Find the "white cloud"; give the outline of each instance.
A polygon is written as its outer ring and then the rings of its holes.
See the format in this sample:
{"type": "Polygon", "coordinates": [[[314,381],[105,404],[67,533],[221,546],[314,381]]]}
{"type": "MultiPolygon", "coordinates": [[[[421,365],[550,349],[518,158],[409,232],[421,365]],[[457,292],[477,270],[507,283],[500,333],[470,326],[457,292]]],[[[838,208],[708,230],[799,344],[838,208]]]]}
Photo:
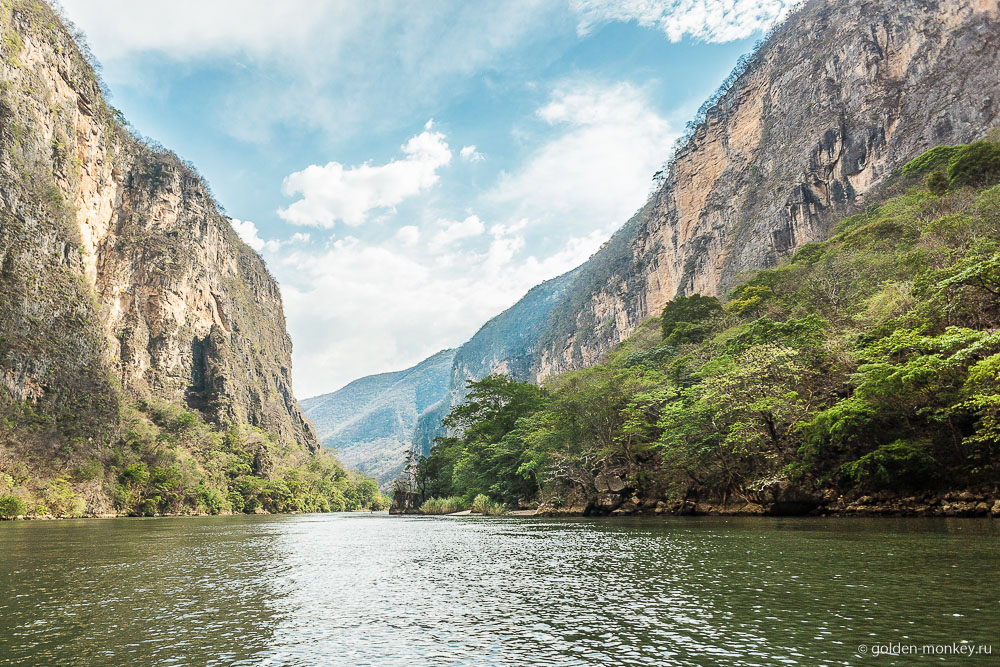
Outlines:
{"type": "Polygon", "coordinates": [[[256,252],[260,253],[266,250],[272,252],[277,250],[280,246],[280,242],[276,240],[268,240],[266,241],[259,236],[259,231],[254,222],[248,221],[242,221],[231,217],[230,222],[240,238],[256,252]]]}
{"type": "Polygon", "coordinates": [[[405,245],[412,246],[419,242],[420,236],[420,231],[418,227],[414,225],[407,225],[398,229],[395,235],[396,238],[405,245]]]}
{"type": "MultiPolygon", "coordinates": [[[[429,242],[394,246],[345,237],[320,248],[285,247],[268,262],[281,281],[289,330],[295,342],[294,359],[296,393],[303,397],[331,391],[362,375],[405,368],[446,347],[462,344],[486,321],[513,304],[535,284],[576,267],[598,248],[604,237],[597,233],[570,239],[561,250],[548,256],[519,258],[525,243],[518,230],[504,225],[492,225],[489,234],[478,235],[487,245],[482,249],[429,251],[429,242]]],[[[397,230],[395,238],[419,238],[414,225],[397,230]]]]}
{"type": "Polygon", "coordinates": [[[552,138],[538,147],[518,170],[503,174],[487,197],[497,210],[510,210],[512,219],[528,219],[532,228],[560,229],[569,224],[576,236],[600,230],[607,236],[641,206],[650,190],[652,176],[665,159],[676,136],[665,119],[655,111],[642,90],[626,83],[607,85],[575,82],[562,85],[553,92],[549,101],[537,111],[537,117],[549,125],[552,138]]]}
{"type": "Polygon", "coordinates": [[[296,244],[307,244],[311,239],[311,234],[298,232],[284,241],[276,239],[264,239],[260,237],[258,228],[254,222],[230,218],[230,222],[237,234],[246,244],[259,253],[275,253],[284,246],[296,244]]]}
{"type": "Polygon", "coordinates": [[[283,186],[284,193],[290,196],[301,194],[301,199],[277,212],[282,218],[294,224],[331,228],[338,219],[352,226],[363,224],[372,210],[390,208],[432,186],[438,181],[438,169],[448,164],[453,156],[443,135],[428,129],[410,139],[400,148],[407,157],[378,166],[367,164],[345,168],[341,163],[331,161],[324,166],[312,165],[285,178],[283,186]]]}
{"type": "Polygon", "coordinates": [[[551,37],[553,20],[561,21],[565,6],[543,0],[512,0],[502,3],[399,3],[304,0],[288,3],[265,0],[174,0],[170,2],[137,2],[133,0],[76,0],[65,3],[68,16],[84,29],[113,89],[121,85],[145,87],[150,95],[161,94],[171,79],[161,80],[153,64],[170,63],[172,71],[204,61],[230,71],[223,84],[206,93],[205,108],[214,111],[217,129],[246,142],[266,144],[283,125],[317,131],[333,141],[378,127],[393,128],[411,120],[409,114],[442,109],[441,100],[460,92],[467,76],[519,53],[525,43],[551,37]]]}
{"type": "Polygon", "coordinates": [[[295,341],[295,383],[300,397],[326,392],[362,375],[405,368],[445,347],[462,344],[487,320],[509,307],[533,286],[582,264],[643,202],[649,191],[652,174],[663,161],[675,136],[666,121],[653,110],[642,90],[627,84],[604,85],[576,82],[559,86],[534,116],[545,126],[539,143],[520,168],[504,175],[473,205],[478,212],[458,219],[433,217],[401,226],[380,242],[375,224],[365,228],[366,239],[346,237],[319,247],[284,247],[268,260],[282,284],[290,331],[295,341]]]}
{"type": "Polygon", "coordinates": [[[462,159],[474,163],[485,160],[485,156],[481,153],[477,151],[475,145],[468,145],[461,148],[460,153],[462,159]]]}
{"type": "Polygon", "coordinates": [[[471,215],[460,221],[439,220],[438,224],[440,228],[432,239],[430,244],[432,248],[439,249],[466,238],[473,237],[483,234],[485,230],[485,224],[475,215],[471,215]]]}
{"type": "Polygon", "coordinates": [[[571,0],[571,7],[579,14],[578,31],[583,36],[602,24],[615,21],[626,22],[634,21],[641,26],[659,29],[673,42],[679,41],[686,35],[698,40],[709,42],[726,42],[748,37],[756,32],[765,30],[784,17],[798,0],[571,0]]]}

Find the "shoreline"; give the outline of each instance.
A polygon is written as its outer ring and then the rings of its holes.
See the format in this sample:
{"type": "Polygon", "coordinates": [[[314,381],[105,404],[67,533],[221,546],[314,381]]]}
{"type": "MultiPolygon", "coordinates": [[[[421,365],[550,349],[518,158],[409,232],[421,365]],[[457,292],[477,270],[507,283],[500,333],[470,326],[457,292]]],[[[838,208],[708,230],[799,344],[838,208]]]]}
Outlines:
{"type": "MultiPolygon", "coordinates": [[[[808,517],[874,517],[897,518],[916,517],[939,518],[1000,518],[1000,492],[972,492],[967,490],[904,496],[897,496],[884,492],[879,494],[862,496],[849,500],[843,497],[828,499],[804,496],[782,498],[764,502],[718,502],[695,500],[674,501],[670,503],[654,499],[626,498],[618,494],[598,494],[597,498],[579,499],[576,503],[559,507],[543,504],[536,510],[516,510],[503,516],[526,516],[542,518],[584,517],[677,516],[753,516],[808,517]]],[[[390,515],[432,516],[419,511],[419,505],[389,509],[390,515]]],[[[469,510],[451,515],[472,515],[469,510]]]]}
{"type": "Polygon", "coordinates": [[[1000,514],[984,513],[904,513],[885,508],[880,510],[862,511],[830,511],[810,513],[778,513],[735,511],[718,511],[658,513],[654,512],[602,513],[539,511],[524,510],[500,515],[485,515],[465,511],[447,514],[427,514],[416,512],[403,513],[395,512],[387,512],[391,517],[464,517],[487,518],[515,518],[566,519],[579,518],[615,520],[620,519],[638,518],[715,517],[815,519],[883,518],[887,519],[902,518],[937,519],[970,519],[989,520],[1000,519],[1000,514]]]}
{"type": "Polygon", "coordinates": [[[288,516],[351,514],[388,514],[388,510],[379,510],[375,511],[365,510],[347,510],[340,512],[276,512],[234,513],[230,512],[214,514],[208,513],[181,513],[146,515],[136,515],[108,513],[104,514],[85,514],[77,516],[31,515],[22,515],[11,517],[0,517],[0,522],[81,520],[104,519],[152,519],[175,518],[241,517],[288,516]]]}

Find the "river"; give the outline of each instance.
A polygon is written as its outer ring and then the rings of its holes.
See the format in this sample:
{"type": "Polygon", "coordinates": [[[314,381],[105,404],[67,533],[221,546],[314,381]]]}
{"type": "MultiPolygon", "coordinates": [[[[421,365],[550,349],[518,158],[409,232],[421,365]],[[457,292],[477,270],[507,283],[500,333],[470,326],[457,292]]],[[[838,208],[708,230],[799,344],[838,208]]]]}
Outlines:
{"type": "Polygon", "coordinates": [[[929,664],[993,664],[1000,662],[1000,530],[993,520],[696,518],[572,520],[336,514],[320,515],[0,522],[0,664],[391,665],[639,665],[914,664],[913,657],[874,655],[892,645],[992,647],[992,654],[957,657],[945,653],[919,658],[929,664]]]}

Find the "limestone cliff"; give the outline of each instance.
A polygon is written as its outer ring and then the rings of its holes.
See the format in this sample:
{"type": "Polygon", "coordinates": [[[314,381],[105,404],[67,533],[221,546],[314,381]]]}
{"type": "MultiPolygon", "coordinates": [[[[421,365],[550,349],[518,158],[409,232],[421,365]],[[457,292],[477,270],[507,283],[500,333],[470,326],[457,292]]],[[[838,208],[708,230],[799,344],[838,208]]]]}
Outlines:
{"type": "Polygon", "coordinates": [[[907,1],[877,0],[808,0],[770,36],[671,159],[662,184],[638,214],[604,248],[581,268],[542,333],[533,365],[535,378],[590,365],[678,294],[722,294],[746,272],[770,266],[805,243],[825,238],[831,217],[858,206],[904,162],[935,144],[968,142],[981,136],[1000,119],[1000,3],[996,0],[907,1]]]}
{"type": "Polygon", "coordinates": [[[90,438],[113,422],[119,397],[159,401],[196,408],[215,423],[251,424],[285,442],[318,449],[316,434],[296,402],[291,389],[291,343],[286,331],[279,289],[259,256],[239,240],[205,183],[176,156],[137,139],[105,100],[94,72],[61,22],[47,5],[28,0],[0,4],[0,281],[0,372],[5,400],[26,404],[59,420],[61,431],[90,438]]]}

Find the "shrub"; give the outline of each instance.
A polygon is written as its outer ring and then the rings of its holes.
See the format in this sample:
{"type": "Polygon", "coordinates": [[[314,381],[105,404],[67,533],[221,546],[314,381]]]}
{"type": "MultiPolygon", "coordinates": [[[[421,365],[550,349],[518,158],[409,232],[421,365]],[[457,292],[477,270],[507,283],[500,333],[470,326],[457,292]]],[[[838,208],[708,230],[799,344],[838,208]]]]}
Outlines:
{"type": "Polygon", "coordinates": [[[261,507],[262,501],[261,497],[266,481],[257,477],[249,476],[241,480],[237,485],[236,489],[244,500],[243,511],[247,513],[254,513],[257,509],[261,507]]]}
{"type": "Polygon", "coordinates": [[[136,514],[143,516],[153,516],[157,514],[162,500],[160,496],[153,496],[144,499],[139,504],[136,510],[136,514]]]}
{"type": "Polygon", "coordinates": [[[714,297],[709,297],[696,294],[689,296],[680,296],[667,303],[661,316],[662,336],[666,340],[679,326],[683,325],[690,330],[695,324],[703,322],[722,312],[722,307],[719,301],[714,297]]]}
{"type": "Polygon", "coordinates": [[[770,287],[763,285],[746,284],[735,292],[729,302],[726,306],[726,310],[740,316],[756,314],[769,300],[776,297],[770,287]]]}
{"type": "Polygon", "coordinates": [[[441,500],[437,498],[429,498],[419,507],[422,514],[442,514],[441,507],[441,500]]]}
{"type": "Polygon", "coordinates": [[[180,433],[192,429],[197,425],[198,421],[197,417],[193,414],[185,411],[180,413],[174,420],[171,426],[172,430],[176,433],[180,433]]]}
{"type": "Polygon", "coordinates": [[[233,512],[243,512],[245,507],[246,501],[242,494],[235,490],[229,492],[228,499],[233,512]]]}
{"type": "Polygon", "coordinates": [[[292,499],[292,494],[287,484],[281,480],[264,482],[261,497],[261,501],[265,509],[269,512],[279,512],[288,511],[290,503],[292,499]]]}
{"type": "Polygon", "coordinates": [[[422,504],[420,509],[423,514],[432,514],[436,515],[449,514],[456,512],[462,511],[468,507],[462,498],[455,496],[443,498],[433,498],[429,499],[422,504]]]}
{"type": "Polygon", "coordinates": [[[950,158],[948,162],[948,175],[951,185],[968,185],[979,186],[993,183],[1000,179],[1000,145],[985,141],[979,141],[961,147],[950,158]]]}
{"type": "Polygon", "coordinates": [[[104,466],[97,458],[89,458],[86,462],[79,466],[76,472],[77,477],[82,481],[90,481],[99,479],[104,476],[104,466]]]}
{"type": "Polygon", "coordinates": [[[703,341],[711,331],[710,327],[704,324],[699,324],[688,322],[677,322],[670,334],[664,337],[664,344],[673,347],[688,343],[698,343],[703,341]]]}
{"type": "Polygon", "coordinates": [[[23,515],[27,513],[27,504],[21,499],[11,495],[0,496],[0,518],[12,518],[23,515]]]}
{"type": "Polygon", "coordinates": [[[113,504],[116,510],[128,513],[131,509],[133,492],[131,490],[122,484],[116,484],[113,493],[113,504]]]}
{"type": "Polygon", "coordinates": [[[841,468],[841,474],[860,487],[867,488],[881,488],[888,487],[898,489],[923,487],[934,478],[937,465],[930,452],[932,446],[930,440],[897,440],[889,444],[882,446],[854,461],[844,464],[841,468]]]}
{"type": "Polygon", "coordinates": [[[925,182],[930,192],[937,196],[941,196],[947,193],[949,185],[949,179],[942,171],[937,171],[928,175],[925,182]]]}
{"type": "Polygon", "coordinates": [[[940,171],[946,168],[954,154],[959,150],[960,146],[939,145],[925,152],[907,163],[902,169],[902,174],[913,175],[923,175],[933,171],[940,171]]]}
{"type": "Polygon", "coordinates": [[[136,463],[125,467],[120,476],[122,484],[129,484],[137,486],[144,486],[149,480],[150,474],[145,464],[141,463],[136,463]]]}
{"type": "Polygon", "coordinates": [[[488,500],[484,508],[483,514],[487,516],[496,516],[505,514],[507,510],[506,505],[488,500]]]}
{"type": "Polygon", "coordinates": [[[204,511],[212,515],[216,515],[229,509],[225,496],[216,488],[200,484],[197,490],[198,500],[204,511]]]}
{"type": "Polygon", "coordinates": [[[487,505],[490,503],[490,499],[485,494],[478,494],[473,500],[471,507],[472,512],[481,514],[485,513],[487,505]]]}
{"type": "Polygon", "coordinates": [[[48,485],[43,492],[45,502],[55,516],[81,516],[86,508],[85,501],[73,491],[71,486],[65,479],[57,478],[49,481],[48,485]]]}

